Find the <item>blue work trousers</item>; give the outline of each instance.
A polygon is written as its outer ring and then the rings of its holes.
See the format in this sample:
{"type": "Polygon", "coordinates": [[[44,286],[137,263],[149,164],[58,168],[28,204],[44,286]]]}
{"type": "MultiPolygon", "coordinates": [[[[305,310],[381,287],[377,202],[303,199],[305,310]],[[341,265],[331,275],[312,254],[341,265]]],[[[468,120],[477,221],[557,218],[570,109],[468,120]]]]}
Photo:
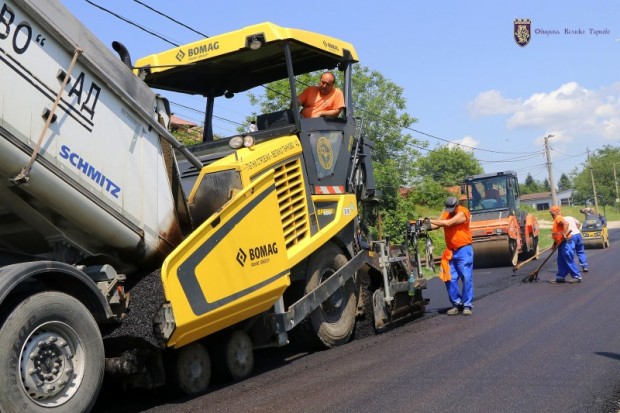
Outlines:
{"type": "Polygon", "coordinates": [[[575,251],[580,265],[584,268],[588,268],[588,266],[583,239],[581,232],[577,234],[573,234],[571,237],[575,247],[575,251]]]}
{"type": "Polygon", "coordinates": [[[455,306],[461,306],[472,308],[472,303],[474,298],[473,275],[473,247],[470,245],[466,245],[453,252],[453,256],[449,263],[450,267],[451,279],[450,281],[445,282],[450,301],[455,306]],[[459,291],[459,279],[462,284],[462,292],[459,291]]]}
{"type": "Polygon", "coordinates": [[[558,248],[558,254],[557,261],[558,271],[556,275],[556,280],[565,280],[566,275],[570,273],[573,278],[580,279],[581,275],[577,266],[575,262],[575,247],[572,239],[567,239],[563,242],[562,242],[558,248]]]}

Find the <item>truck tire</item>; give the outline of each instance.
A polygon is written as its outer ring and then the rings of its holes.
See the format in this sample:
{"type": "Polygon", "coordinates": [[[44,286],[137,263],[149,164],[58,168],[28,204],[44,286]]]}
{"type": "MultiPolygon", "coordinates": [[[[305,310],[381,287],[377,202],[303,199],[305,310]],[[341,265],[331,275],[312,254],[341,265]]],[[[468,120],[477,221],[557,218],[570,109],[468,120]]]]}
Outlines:
{"type": "Polygon", "coordinates": [[[3,322],[0,328],[0,374],[0,411],[5,413],[42,412],[86,412],[91,410],[95,403],[102,384],[104,372],[104,349],[101,335],[93,316],[81,302],[66,294],[58,292],[42,292],[29,297],[24,300],[2,317],[3,322]]]}
{"type": "MultiPolygon", "coordinates": [[[[301,326],[303,329],[305,338],[310,346],[316,348],[332,348],[347,343],[351,337],[355,323],[356,305],[355,283],[351,278],[345,285],[313,311],[301,326]]],[[[331,275],[348,262],[347,258],[339,248],[333,243],[329,243],[311,256],[307,267],[305,293],[310,292],[331,275]]]]}
{"type": "Polygon", "coordinates": [[[174,351],[174,355],[167,369],[167,382],[175,392],[185,395],[194,395],[206,392],[211,378],[211,363],[209,354],[205,346],[198,342],[194,342],[174,351]]]}
{"type": "Polygon", "coordinates": [[[235,330],[226,334],[220,342],[214,344],[216,347],[214,357],[214,369],[221,378],[227,380],[239,380],[247,377],[252,373],[254,366],[253,344],[248,334],[241,330],[235,330]]]}

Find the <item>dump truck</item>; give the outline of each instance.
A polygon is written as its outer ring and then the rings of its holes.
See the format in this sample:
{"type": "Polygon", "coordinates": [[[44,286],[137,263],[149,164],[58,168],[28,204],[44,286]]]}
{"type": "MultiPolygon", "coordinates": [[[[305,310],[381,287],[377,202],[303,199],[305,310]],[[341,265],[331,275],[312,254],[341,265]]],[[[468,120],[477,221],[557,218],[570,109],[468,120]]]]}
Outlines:
{"type": "Polygon", "coordinates": [[[514,171],[499,172],[467,176],[462,187],[467,199],[467,205],[471,212],[470,228],[472,233],[474,254],[474,267],[479,268],[483,267],[516,265],[519,259],[527,259],[536,255],[539,249],[538,245],[539,225],[535,216],[520,208],[519,189],[517,175],[514,171]]]}
{"type": "Polygon", "coordinates": [[[0,412],[81,412],[93,409],[105,375],[130,388],[156,388],[164,385],[189,395],[206,391],[213,373],[238,380],[252,373],[255,348],[284,346],[298,335],[300,341],[328,349],[349,342],[365,296],[375,298],[374,307],[382,326],[405,313],[419,314],[424,312],[424,280],[418,272],[412,295],[407,285],[414,266],[406,251],[393,258],[389,242],[379,241],[364,245],[358,242],[360,209],[375,193],[371,155],[372,145],[357,129],[351,87],[352,69],[359,57],[351,44],[329,36],[262,23],[147,56],[133,63],[127,48],[120,41],[107,48],[56,0],[5,0],[0,3],[0,336],[0,412]],[[257,129],[224,137],[213,134],[214,103],[280,79],[289,85],[286,108],[257,116],[257,129]],[[326,70],[338,71],[346,102],[342,117],[301,119],[298,111],[296,75],[326,70]],[[161,94],[169,91],[205,97],[204,134],[200,143],[186,147],[169,133],[170,101],[161,94]],[[369,275],[368,287],[361,288],[360,273],[369,275]]]}

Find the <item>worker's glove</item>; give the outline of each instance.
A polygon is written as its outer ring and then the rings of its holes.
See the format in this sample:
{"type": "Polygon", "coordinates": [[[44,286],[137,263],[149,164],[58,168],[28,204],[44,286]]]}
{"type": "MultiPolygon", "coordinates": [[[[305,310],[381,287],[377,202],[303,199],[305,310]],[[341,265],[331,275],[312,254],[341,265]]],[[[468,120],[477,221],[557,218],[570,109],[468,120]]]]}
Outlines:
{"type": "Polygon", "coordinates": [[[423,220],[423,224],[424,228],[428,231],[432,230],[432,225],[429,218],[427,217],[426,216],[423,220]]]}

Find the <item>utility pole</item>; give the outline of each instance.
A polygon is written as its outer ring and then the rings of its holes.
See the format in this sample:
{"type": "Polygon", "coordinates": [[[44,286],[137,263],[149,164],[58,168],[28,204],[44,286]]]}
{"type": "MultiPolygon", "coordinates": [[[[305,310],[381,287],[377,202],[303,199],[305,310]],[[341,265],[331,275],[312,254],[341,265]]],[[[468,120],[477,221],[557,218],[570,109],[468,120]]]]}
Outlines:
{"type": "Polygon", "coordinates": [[[618,188],[618,182],[616,174],[616,164],[620,163],[620,162],[617,162],[613,163],[614,185],[615,184],[616,199],[615,201],[618,207],[620,213],[620,198],[618,188]]]}
{"type": "Polygon", "coordinates": [[[597,196],[596,189],[594,180],[593,169],[590,157],[589,149],[587,149],[587,154],[589,167],[590,171],[592,186],[593,191],[594,201],[596,212],[598,215],[599,211],[597,196]]]}
{"type": "Polygon", "coordinates": [[[545,135],[544,140],[546,153],[548,173],[549,177],[549,182],[551,190],[552,202],[553,205],[558,205],[557,197],[556,193],[554,180],[553,177],[551,160],[550,155],[550,151],[548,139],[555,136],[550,134],[546,136],[545,135]]]}

